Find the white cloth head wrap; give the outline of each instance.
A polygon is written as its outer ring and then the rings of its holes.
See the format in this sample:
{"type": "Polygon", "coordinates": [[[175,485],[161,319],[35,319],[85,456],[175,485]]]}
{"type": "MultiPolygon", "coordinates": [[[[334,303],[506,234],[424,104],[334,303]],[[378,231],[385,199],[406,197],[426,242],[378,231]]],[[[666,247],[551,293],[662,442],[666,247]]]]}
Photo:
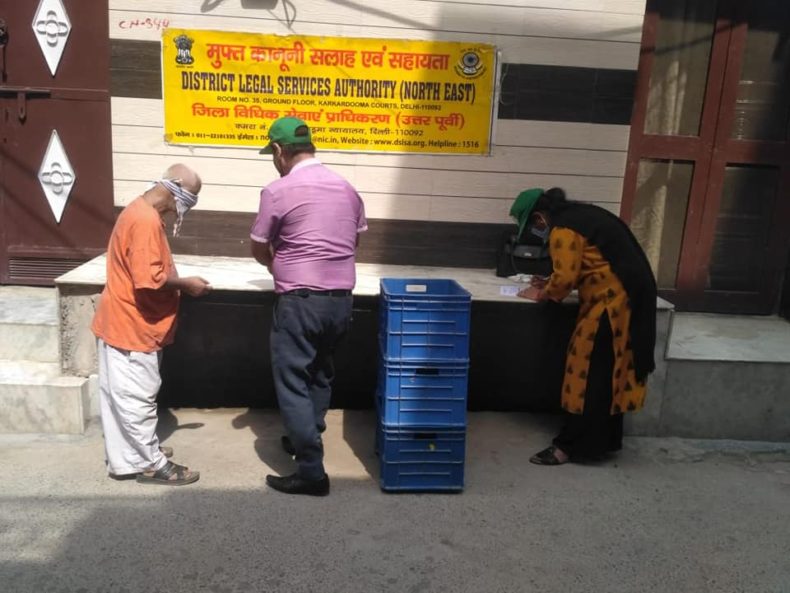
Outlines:
{"type": "Polygon", "coordinates": [[[183,187],[172,180],[168,179],[161,179],[153,184],[158,183],[165,187],[173,196],[176,203],[177,215],[173,230],[173,236],[177,237],[179,234],[184,215],[198,203],[198,196],[183,187]]]}

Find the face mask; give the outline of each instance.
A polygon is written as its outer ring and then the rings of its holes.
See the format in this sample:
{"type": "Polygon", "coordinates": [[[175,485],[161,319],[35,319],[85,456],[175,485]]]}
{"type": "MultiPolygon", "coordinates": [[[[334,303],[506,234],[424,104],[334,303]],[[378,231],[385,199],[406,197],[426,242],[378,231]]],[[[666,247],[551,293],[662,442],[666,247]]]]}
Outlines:
{"type": "Polygon", "coordinates": [[[530,233],[533,235],[538,237],[545,243],[548,239],[550,232],[548,225],[541,229],[539,229],[534,226],[530,226],[530,233]]]}
{"type": "Polygon", "coordinates": [[[187,190],[173,180],[166,179],[162,179],[157,182],[165,187],[173,196],[176,203],[176,210],[177,212],[176,221],[173,228],[173,237],[178,237],[184,216],[193,207],[197,204],[198,196],[187,190]]]}
{"type": "Polygon", "coordinates": [[[190,207],[186,206],[182,201],[177,199],[176,201],[177,215],[176,220],[174,224],[173,231],[173,237],[178,237],[182,223],[183,223],[183,219],[186,214],[190,209],[190,207]]]}

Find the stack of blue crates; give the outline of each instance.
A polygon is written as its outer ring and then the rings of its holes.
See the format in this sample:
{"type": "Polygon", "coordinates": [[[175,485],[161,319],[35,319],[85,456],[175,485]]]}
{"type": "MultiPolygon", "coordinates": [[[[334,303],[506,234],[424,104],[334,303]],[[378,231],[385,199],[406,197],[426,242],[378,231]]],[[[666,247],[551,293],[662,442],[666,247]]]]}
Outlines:
{"type": "Polygon", "coordinates": [[[448,279],[403,279],[385,278],[380,281],[380,356],[376,403],[378,417],[376,445],[381,464],[380,485],[384,491],[459,491],[463,489],[464,477],[470,312],[471,295],[456,282],[448,279]]]}

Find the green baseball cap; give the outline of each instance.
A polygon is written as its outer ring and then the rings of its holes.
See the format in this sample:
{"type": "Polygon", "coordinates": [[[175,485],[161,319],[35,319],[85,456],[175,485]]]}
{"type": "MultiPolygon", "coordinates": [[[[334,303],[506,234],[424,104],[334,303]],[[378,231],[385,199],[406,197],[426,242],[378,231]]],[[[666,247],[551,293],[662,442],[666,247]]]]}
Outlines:
{"type": "Polygon", "coordinates": [[[268,131],[269,144],[259,151],[259,154],[273,154],[272,143],[277,143],[281,145],[307,144],[312,142],[310,129],[304,121],[298,118],[292,117],[283,117],[273,122],[268,131]],[[299,129],[304,127],[304,131],[299,129]],[[298,129],[301,133],[297,134],[298,129]]]}
{"type": "Polygon", "coordinates": [[[543,188],[531,188],[523,191],[518,195],[513,204],[510,211],[510,216],[514,218],[518,224],[519,228],[518,237],[520,237],[526,224],[537,201],[544,192],[543,188]]]}

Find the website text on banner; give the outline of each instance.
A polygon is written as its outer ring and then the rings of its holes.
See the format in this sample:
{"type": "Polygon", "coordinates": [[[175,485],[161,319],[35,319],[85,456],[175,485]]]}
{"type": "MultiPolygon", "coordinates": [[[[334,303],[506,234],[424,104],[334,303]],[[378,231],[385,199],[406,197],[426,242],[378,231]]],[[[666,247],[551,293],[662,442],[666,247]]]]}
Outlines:
{"type": "Polygon", "coordinates": [[[257,146],[265,145],[269,124],[281,116],[296,116],[310,124],[316,146],[325,150],[489,154],[497,57],[494,46],[453,42],[267,35],[247,33],[166,29],[162,38],[165,139],[167,143],[192,145],[257,146]]]}

